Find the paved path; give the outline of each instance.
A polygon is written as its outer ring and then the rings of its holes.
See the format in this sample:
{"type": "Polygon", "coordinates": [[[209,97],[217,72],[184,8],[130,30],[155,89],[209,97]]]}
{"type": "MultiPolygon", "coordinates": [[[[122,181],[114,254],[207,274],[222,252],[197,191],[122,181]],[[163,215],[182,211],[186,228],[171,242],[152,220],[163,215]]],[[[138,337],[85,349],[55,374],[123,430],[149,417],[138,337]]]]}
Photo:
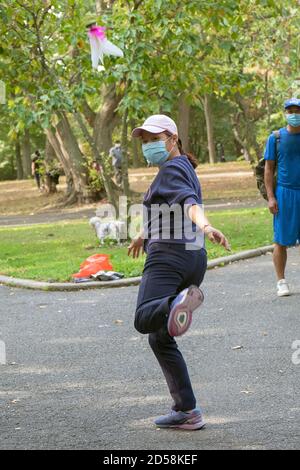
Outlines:
{"type": "Polygon", "coordinates": [[[195,318],[191,330],[178,341],[188,363],[195,392],[204,409],[208,424],[206,430],[195,432],[156,430],[152,423],[154,417],[168,410],[170,399],[158,366],[148,346],[147,339],[133,329],[132,320],[138,287],[87,292],[65,293],[34,292],[0,286],[0,339],[6,342],[8,364],[0,366],[0,434],[0,448],[19,449],[146,449],[150,450],[235,449],[295,449],[300,447],[300,366],[292,363],[292,343],[300,338],[300,259],[298,250],[290,250],[289,275],[294,292],[290,298],[278,299],[274,294],[274,277],[270,255],[208,272],[203,286],[206,296],[205,306],[195,318]],[[232,349],[241,345],[243,349],[232,349]]]}

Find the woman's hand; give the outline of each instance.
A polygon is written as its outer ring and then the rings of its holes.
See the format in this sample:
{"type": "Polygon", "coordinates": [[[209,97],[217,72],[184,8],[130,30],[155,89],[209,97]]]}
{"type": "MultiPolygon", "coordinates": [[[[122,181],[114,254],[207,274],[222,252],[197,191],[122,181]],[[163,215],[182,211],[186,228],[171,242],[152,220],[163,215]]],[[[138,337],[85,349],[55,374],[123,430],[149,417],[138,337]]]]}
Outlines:
{"type": "Polygon", "coordinates": [[[134,258],[138,258],[141,250],[143,254],[144,252],[143,244],[144,240],[142,236],[139,236],[139,237],[133,240],[132,241],[128,249],[128,256],[130,256],[132,251],[132,257],[134,258]]]}
{"type": "Polygon", "coordinates": [[[204,227],[204,232],[210,241],[215,244],[218,244],[224,247],[227,251],[231,251],[231,248],[229,242],[225,236],[222,232],[209,225],[204,227]]]}

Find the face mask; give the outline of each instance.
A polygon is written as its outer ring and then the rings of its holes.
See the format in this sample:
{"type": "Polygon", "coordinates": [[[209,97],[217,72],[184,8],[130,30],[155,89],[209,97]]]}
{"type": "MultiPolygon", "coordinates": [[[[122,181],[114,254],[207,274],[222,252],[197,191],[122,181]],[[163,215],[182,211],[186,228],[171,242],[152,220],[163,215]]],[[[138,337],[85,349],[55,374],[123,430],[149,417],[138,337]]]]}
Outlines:
{"type": "Polygon", "coordinates": [[[145,144],[142,145],[142,148],[143,154],[148,163],[155,165],[161,166],[168,158],[169,157],[172,150],[169,153],[166,148],[166,142],[170,139],[167,139],[167,141],[160,141],[152,142],[145,144]]]}
{"type": "Polygon", "coordinates": [[[300,125],[300,114],[286,114],[286,119],[289,125],[291,125],[293,127],[299,127],[300,125]]]}

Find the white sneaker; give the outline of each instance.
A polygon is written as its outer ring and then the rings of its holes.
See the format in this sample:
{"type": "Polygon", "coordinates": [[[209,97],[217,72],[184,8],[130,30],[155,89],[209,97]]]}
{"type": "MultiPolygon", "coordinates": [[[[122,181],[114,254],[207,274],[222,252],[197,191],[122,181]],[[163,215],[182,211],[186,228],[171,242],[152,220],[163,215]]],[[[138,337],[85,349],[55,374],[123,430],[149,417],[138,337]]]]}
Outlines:
{"type": "Polygon", "coordinates": [[[285,279],[281,279],[283,280],[278,281],[277,286],[277,295],[280,297],[289,296],[290,294],[289,286],[286,280],[285,279]]]}

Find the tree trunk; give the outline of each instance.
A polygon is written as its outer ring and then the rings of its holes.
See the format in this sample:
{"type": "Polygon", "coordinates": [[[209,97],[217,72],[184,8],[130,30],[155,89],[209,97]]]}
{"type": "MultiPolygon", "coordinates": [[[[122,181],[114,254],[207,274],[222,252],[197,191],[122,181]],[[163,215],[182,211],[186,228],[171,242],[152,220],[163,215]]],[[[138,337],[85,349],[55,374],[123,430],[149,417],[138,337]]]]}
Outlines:
{"type": "Polygon", "coordinates": [[[214,140],[214,136],[213,123],[211,107],[210,102],[210,97],[209,95],[205,95],[204,100],[204,110],[206,122],[207,134],[208,147],[209,155],[209,163],[214,164],[216,160],[215,144],[214,140]]]}
{"type": "Polygon", "coordinates": [[[65,158],[63,153],[59,142],[57,137],[56,132],[54,133],[49,129],[47,129],[46,132],[47,139],[48,139],[55,152],[58,159],[62,166],[64,173],[66,177],[67,185],[67,193],[66,191],[67,196],[71,198],[75,195],[73,179],[71,171],[68,162],[65,158]]]}
{"type": "Polygon", "coordinates": [[[127,158],[128,150],[128,109],[126,108],[124,112],[122,126],[122,140],[121,144],[122,150],[122,174],[123,186],[124,194],[128,197],[126,198],[130,198],[130,191],[128,173],[128,162],[127,158]]]}
{"type": "Polygon", "coordinates": [[[179,109],[178,124],[178,128],[179,136],[181,140],[183,145],[183,149],[187,152],[189,151],[189,133],[190,115],[191,105],[187,102],[186,97],[183,93],[179,98],[179,109]]]}
{"type": "Polygon", "coordinates": [[[29,130],[27,129],[26,128],[22,142],[22,156],[23,174],[25,178],[30,178],[31,176],[31,147],[29,130]]]}
{"type": "Polygon", "coordinates": [[[20,180],[24,179],[24,175],[22,163],[21,150],[20,139],[18,135],[17,138],[15,146],[16,165],[17,171],[17,179],[20,180]]]}
{"type": "Polygon", "coordinates": [[[122,97],[116,95],[115,84],[107,88],[105,86],[102,93],[102,101],[103,103],[100,110],[97,114],[95,119],[94,128],[94,133],[93,135],[98,149],[100,153],[104,152],[107,156],[112,145],[112,133],[116,124],[117,114],[117,108],[122,97]]]}
{"type": "MultiPolygon", "coordinates": [[[[142,162],[140,160],[140,155],[138,139],[132,139],[131,146],[132,150],[132,154],[133,166],[135,168],[142,166],[142,162]]],[[[131,128],[135,127],[132,124],[131,123],[131,128]]]]}
{"type": "Polygon", "coordinates": [[[265,93],[266,105],[268,117],[268,126],[270,129],[271,123],[271,109],[270,102],[269,83],[269,71],[268,69],[265,73],[265,93]]]}
{"type": "Polygon", "coordinates": [[[62,112],[57,115],[60,119],[58,123],[55,127],[55,133],[48,129],[46,133],[49,140],[57,156],[63,167],[67,180],[69,188],[71,191],[68,202],[77,202],[82,203],[90,201],[90,195],[87,183],[87,176],[84,158],[79,148],[78,143],[70,125],[66,114],[62,112]]]}
{"type": "Polygon", "coordinates": [[[109,200],[114,206],[116,210],[118,209],[115,195],[112,184],[112,181],[109,175],[107,174],[105,164],[102,157],[99,153],[97,146],[94,140],[90,135],[84,123],[80,113],[76,112],[75,111],[74,116],[86,140],[89,144],[93,152],[94,158],[96,160],[101,164],[102,170],[102,176],[105,189],[109,200]]]}
{"type": "Polygon", "coordinates": [[[82,112],[86,119],[89,125],[93,128],[95,124],[96,113],[93,111],[85,99],[82,104],[82,112]]]}
{"type": "Polygon", "coordinates": [[[246,147],[247,147],[250,159],[250,160],[253,164],[254,160],[255,159],[251,156],[251,152],[250,149],[254,149],[256,155],[257,161],[261,158],[261,153],[259,145],[256,139],[256,132],[254,123],[251,122],[247,115],[247,114],[244,115],[245,127],[246,127],[245,134],[246,147]]]}
{"type": "Polygon", "coordinates": [[[245,130],[245,140],[248,151],[250,156],[251,162],[254,162],[254,159],[251,154],[251,151],[253,148],[256,155],[256,159],[259,160],[261,157],[262,150],[259,145],[256,138],[256,132],[255,123],[260,119],[265,116],[265,112],[267,105],[268,107],[267,101],[268,99],[266,90],[263,103],[262,108],[252,107],[251,102],[242,96],[238,92],[235,96],[238,105],[241,111],[244,120],[245,130]]]}
{"type": "Polygon", "coordinates": [[[237,128],[233,125],[233,131],[234,137],[236,141],[242,148],[244,157],[247,162],[250,162],[251,160],[250,153],[247,147],[247,145],[242,139],[239,135],[237,128]]]}
{"type": "Polygon", "coordinates": [[[50,194],[56,193],[57,192],[56,183],[53,177],[53,170],[58,166],[57,164],[57,160],[55,151],[50,142],[48,138],[46,139],[45,150],[45,162],[46,172],[45,179],[47,192],[50,194]]]}
{"type": "Polygon", "coordinates": [[[58,115],[62,118],[56,127],[57,131],[57,137],[61,147],[63,154],[69,165],[72,176],[77,202],[82,203],[89,202],[90,198],[89,188],[87,182],[88,180],[84,157],[80,150],[79,146],[68,119],[66,113],[63,112],[58,115]]]}

